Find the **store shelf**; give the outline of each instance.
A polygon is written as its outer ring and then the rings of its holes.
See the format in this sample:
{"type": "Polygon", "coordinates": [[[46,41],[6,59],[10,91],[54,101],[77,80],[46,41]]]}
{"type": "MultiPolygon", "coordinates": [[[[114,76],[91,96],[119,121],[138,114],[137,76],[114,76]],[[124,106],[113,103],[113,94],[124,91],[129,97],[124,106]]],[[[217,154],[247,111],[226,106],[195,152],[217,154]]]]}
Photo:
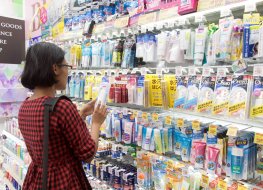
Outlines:
{"type": "Polygon", "coordinates": [[[23,147],[25,147],[25,145],[24,141],[20,139],[8,132],[4,130],[3,131],[2,135],[4,135],[8,138],[14,141],[23,147]]]}
{"type": "Polygon", "coordinates": [[[16,190],[13,186],[11,182],[6,178],[4,178],[4,184],[7,185],[10,190],[16,190]]]}
{"type": "Polygon", "coordinates": [[[14,159],[15,159],[15,160],[19,165],[24,166],[25,164],[25,162],[19,157],[7,148],[4,146],[3,149],[3,151],[14,159]]]}
{"type": "Polygon", "coordinates": [[[22,186],[23,184],[23,182],[19,177],[10,167],[5,164],[4,163],[3,168],[18,182],[18,184],[22,186]]]}

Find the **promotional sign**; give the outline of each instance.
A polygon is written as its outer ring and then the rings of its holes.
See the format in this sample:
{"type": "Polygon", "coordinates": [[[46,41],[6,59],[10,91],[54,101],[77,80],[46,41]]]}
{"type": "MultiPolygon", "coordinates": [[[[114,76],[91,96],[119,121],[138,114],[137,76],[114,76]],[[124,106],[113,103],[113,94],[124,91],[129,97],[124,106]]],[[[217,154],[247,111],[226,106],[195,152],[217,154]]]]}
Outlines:
{"type": "Polygon", "coordinates": [[[25,23],[24,21],[0,16],[0,63],[13,64],[20,64],[25,58],[25,23]]]}

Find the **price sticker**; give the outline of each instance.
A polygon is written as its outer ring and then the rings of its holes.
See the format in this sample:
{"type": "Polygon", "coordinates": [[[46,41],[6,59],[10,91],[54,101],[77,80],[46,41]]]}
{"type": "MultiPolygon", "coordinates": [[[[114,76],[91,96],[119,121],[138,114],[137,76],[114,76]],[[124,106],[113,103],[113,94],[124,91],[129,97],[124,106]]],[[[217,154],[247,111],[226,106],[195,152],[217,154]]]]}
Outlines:
{"type": "Polygon", "coordinates": [[[248,12],[253,12],[257,10],[256,7],[256,3],[254,2],[247,2],[245,5],[245,10],[246,14],[248,12]]]}
{"type": "Polygon", "coordinates": [[[156,71],[157,76],[158,75],[162,75],[162,68],[157,68],[156,71]]]}
{"type": "Polygon", "coordinates": [[[253,76],[263,76],[263,65],[255,65],[254,68],[253,72],[253,76]]]}
{"type": "Polygon", "coordinates": [[[147,121],[148,121],[148,113],[147,112],[143,112],[142,114],[142,118],[147,121]]]}
{"type": "Polygon", "coordinates": [[[196,74],[196,68],[194,67],[190,67],[189,66],[188,71],[189,76],[195,76],[196,74]]]}
{"type": "Polygon", "coordinates": [[[202,173],[201,182],[201,186],[205,188],[207,188],[209,185],[209,177],[203,174],[202,173]]]}
{"type": "Polygon", "coordinates": [[[124,108],[123,111],[123,115],[128,115],[128,109],[124,108]]]}
{"type": "Polygon", "coordinates": [[[172,123],[172,117],[168,116],[166,116],[165,119],[165,124],[167,125],[171,125],[172,123]]]}
{"type": "Polygon", "coordinates": [[[200,124],[201,126],[200,121],[194,120],[196,121],[192,121],[192,128],[197,131],[200,130],[201,130],[200,124]]]}
{"type": "Polygon", "coordinates": [[[157,24],[156,28],[157,30],[161,30],[163,28],[163,24],[162,23],[158,23],[160,24],[157,24]]]}
{"type": "Polygon", "coordinates": [[[200,14],[197,14],[195,17],[195,21],[196,23],[200,23],[204,21],[204,16],[200,14]]]}
{"type": "Polygon", "coordinates": [[[211,125],[210,124],[208,133],[211,135],[216,136],[217,134],[217,126],[215,125],[211,125]]]}
{"type": "Polygon", "coordinates": [[[138,117],[138,111],[134,111],[133,114],[135,117],[138,117]]]}
{"type": "Polygon", "coordinates": [[[111,76],[111,70],[107,70],[107,76],[111,76]]]}
{"type": "Polygon", "coordinates": [[[236,137],[238,132],[238,128],[234,127],[232,127],[232,126],[228,128],[227,135],[228,136],[236,137]]]}
{"type": "Polygon", "coordinates": [[[178,25],[183,26],[186,24],[186,19],[183,18],[178,20],[178,25]]]}
{"type": "Polygon", "coordinates": [[[211,74],[211,68],[209,67],[203,67],[202,75],[206,77],[209,77],[211,74]]]}
{"type": "Polygon", "coordinates": [[[140,72],[141,70],[141,75],[145,76],[147,73],[147,71],[145,67],[141,68],[140,72]]]}
{"type": "Polygon", "coordinates": [[[177,121],[177,127],[181,127],[180,128],[184,126],[184,119],[182,118],[178,118],[177,121]]]}
{"type": "Polygon", "coordinates": [[[170,22],[168,22],[168,27],[171,28],[175,27],[175,23],[172,21],[170,22]]]}
{"type": "Polygon", "coordinates": [[[138,24],[141,25],[148,24],[152,22],[155,22],[157,17],[157,12],[153,12],[151,13],[150,13],[142,15],[139,16],[138,24]]]}
{"type": "Polygon", "coordinates": [[[217,76],[220,77],[225,77],[227,72],[226,73],[227,69],[225,68],[218,68],[217,71],[217,76]]]}
{"type": "Polygon", "coordinates": [[[141,27],[141,33],[146,33],[146,27],[141,27]]]}
{"type": "Polygon", "coordinates": [[[248,188],[241,184],[238,184],[238,190],[248,190],[248,188]]]}
{"type": "Polygon", "coordinates": [[[218,186],[219,190],[227,190],[227,182],[221,179],[220,179],[218,183],[218,186]]]}
{"type": "Polygon", "coordinates": [[[114,25],[115,28],[123,28],[127,26],[128,26],[129,18],[129,16],[124,16],[126,17],[122,17],[115,20],[114,25]]]}
{"type": "Polygon", "coordinates": [[[222,9],[220,13],[220,17],[227,17],[232,15],[232,11],[230,9],[226,8],[225,8],[223,9],[222,9]]]}
{"type": "Polygon", "coordinates": [[[156,121],[154,122],[158,121],[159,117],[159,115],[157,113],[153,113],[152,116],[153,121],[156,121]]]}
{"type": "Polygon", "coordinates": [[[181,66],[179,66],[175,68],[176,77],[177,76],[182,76],[183,74],[183,70],[181,66]]]}
{"type": "Polygon", "coordinates": [[[263,134],[257,133],[255,133],[254,142],[254,143],[259,145],[263,145],[263,134]]]}

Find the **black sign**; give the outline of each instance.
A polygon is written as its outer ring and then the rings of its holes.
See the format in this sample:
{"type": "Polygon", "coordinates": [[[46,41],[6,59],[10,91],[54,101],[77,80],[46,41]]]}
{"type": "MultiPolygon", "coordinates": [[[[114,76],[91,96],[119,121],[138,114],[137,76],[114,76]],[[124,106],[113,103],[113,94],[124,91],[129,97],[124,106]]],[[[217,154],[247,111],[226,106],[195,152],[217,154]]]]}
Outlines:
{"type": "Polygon", "coordinates": [[[19,20],[0,16],[0,65],[1,63],[10,64],[19,64],[22,62],[21,61],[25,60],[25,23],[23,20],[19,20]]]}

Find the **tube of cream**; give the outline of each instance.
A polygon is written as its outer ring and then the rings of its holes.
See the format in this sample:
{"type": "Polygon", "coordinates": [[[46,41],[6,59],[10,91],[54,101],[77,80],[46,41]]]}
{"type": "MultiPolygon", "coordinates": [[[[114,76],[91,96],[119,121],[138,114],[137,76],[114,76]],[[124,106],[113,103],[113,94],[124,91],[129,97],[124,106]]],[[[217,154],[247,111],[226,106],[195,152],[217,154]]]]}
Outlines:
{"type": "Polygon", "coordinates": [[[205,155],[206,143],[202,142],[196,142],[195,145],[195,168],[203,168],[204,166],[205,155]]]}
{"type": "Polygon", "coordinates": [[[189,138],[183,138],[181,151],[182,160],[186,162],[189,162],[190,160],[191,143],[191,139],[189,138]]]}
{"type": "Polygon", "coordinates": [[[209,146],[208,149],[207,167],[207,172],[210,174],[215,174],[216,172],[218,160],[220,150],[214,147],[209,146]]]}

